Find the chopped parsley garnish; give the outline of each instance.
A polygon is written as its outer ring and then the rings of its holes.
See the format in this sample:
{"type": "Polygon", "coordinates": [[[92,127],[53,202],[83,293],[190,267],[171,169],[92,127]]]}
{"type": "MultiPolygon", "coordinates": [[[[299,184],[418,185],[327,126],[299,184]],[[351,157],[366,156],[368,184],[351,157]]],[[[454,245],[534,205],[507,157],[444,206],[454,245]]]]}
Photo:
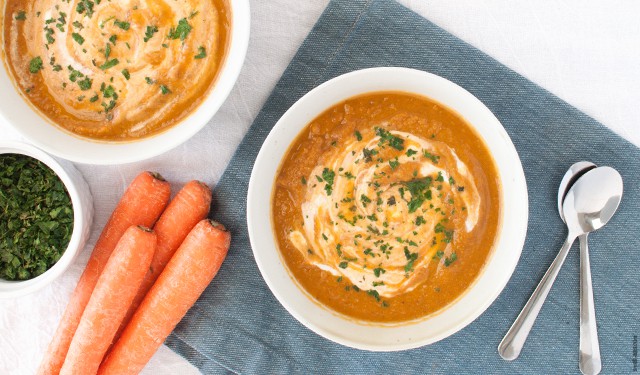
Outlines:
{"type": "Polygon", "coordinates": [[[409,191],[411,195],[411,199],[408,203],[409,213],[413,213],[420,207],[421,207],[425,200],[430,200],[432,197],[430,187],[431,187],[432,179],[431,177],[425,177],[423,178],[414,180],[404,183],[405,186],[409,191]]]}
{"type": "Polygon", "coordinates": [[[413,266],[418,257],[418,253],[411,253],[408,248],[405,245],[404,249],[404,253],[406,258],[408,262],[405,266],[405,272],[409,272],[413,270],[413,266]]]}
{"type": "Polygon", "coordinates": [[[121,21],[116,19],[114,22],[114,25],[119,27],[121,29],[126,31],[129,30],[130,26],[130,23],[126,21],[121,21]]]}
{"type": "Polygon", "coordinates": [[[154,25],[152,26],[147,26],[146,28],[145,35],[143,39],[144,42],[148,42],[154,35],[154,34],[158,32],[158,27],[154,25]]]}
{"type": "Polygon", "coordinates": [[[348,179],[355,179],[355,176],[350,172],[345,172],[344,177],[346,177],[348,179]]]}
{"type": "Polygon", "coordinates": [[[371,203],[371,199],[366,196],[367,195],[362,194],[360,198],[361,198],[361,202],[362,202],[364,207],[366,207],[368,203],[371,203]]]}
{"type": "Polygon", "coordinates": [[[123,69],[121,72],[123,76],[124,76],[126,80],[129,80],[130,78],[130,74],[128,70],[127,69],[123,69]]]}
{"type": "Polygon", "coordinates": [[[386,270],[382,268],[378,267],[376,268],[374,268],[373,272],[376,277],[380,277],[380,275],[386,273],[386,270]]]}
{"type": "Polygon", "coordinates": [[[429,151],[423,150],[423,156],[428,159],[432,161],[435,164],[437,164],[440,158],[440,157],[430,153],[429,151]]]}
{"type": "Polygon", "coordinates": [[[389,160],[389,162],[388,162],[392,170],[395,170],[400,164],[397,158],[394,160],[389,160]]]}
{"type": "Polygon", "coordinates": [[[406,153],[407,156],[411,157],[413,155],[418,154],[416,153],[418,152],[413,149],[408,149],[406,153]]]}
{"type": "Polygon", "coordinates": [[[301,183],[304,185],[308,184],[307,183],[307,181],[305,177],[303,175],[301,178],[301,183]]]}
{"type": "Polygon", "coordinates": [[[67,247],[73,230],[73,211],[71,201],[63,183],[52,170],[41,162],[28,156],[16,154],[1,154],[0,159],[0,208],[0,234],[0,278],[7,280],[24,280],[31,279],[43,273],[59,260],[67,247]]]}
{"type": "Polygon", "coordinates": [[[26,12],[24,11],[18,11],[16,16],[14,18],[15,20],[22,21],[26,20],[26,12]]]}
{"type": "Polygon", "coordinates": [[[74,21],[72,24],[74,27],[80,30],[81,30],[85,27],[78,21],[74,21]]]}
{"type": "Polygon", "coordinates": [[[348,267],[348,263],[347,261],[344,261],[340,262],[338,266],[343,269],[347,268],[348,267]]]}
{"type": "Polygon", "coordinates": [[[147,77],[145,77],[145,79],[146,83],[150,85],[154,84],[154,82],[151,78],[147,77]]]}
{"type": "Polygon", "coordinates": [[[72,33],[72,37],[78,44],[82,45],[84,43],[85,39],[78,33],[74,33],[76,32],[72,33]]]}
{"type": "Polygon", "coordinates": [[[444,265],[447,267],[451,265],[456,259],[457,261],[457,256],[455,252],[448,257],[444,259],[444,265]]]}
{"type": "Polygon", "coordinates": [[[438,223],[434,228],[435,233],[443,233],[444,237],[442,242],[449,243],[452,241],[454,232],[453,230],[448,230],[442,223],[438,223]]]}
{"type": "Polygon", "coordinates": [[[356,130],[355,133],[356,138],[358,141],[362,141],[363,138],[360,132],[356,130]]]}
{"type": "Polygon", "coordinates": [[[94,96],[89,99],[89,101],[93,103],[94,102],[96,102],[99,98],[99,97],[96,93],[94,96]]]}
{"type": "Polygon", "coordinates": [[[165,85],[160,85],[160,88],[163,95],[165,95],[171,93],[171,90],[165,85]]]}
{"type": "Polygon", "coordinates": [[[86,77],[82,80],[80,80],[77,82],[79,87],[82,91],[85,91],[90,89],[92,85],[92,80],[88,77],[86,77]]]}
{"type": "Polygon", "coordinates": [[[367,293],[368,294],[374,297],[378,302],[380,301],[380,297],[378,291],[374,290],[368,290],[367,293]]]}
{"type": "Polygon", "coordinates": [[[206,51],[204,47],[202,46],[201,45],[198,49],[198,54],[197,54],[193,57],[196,59],[202,59],[206,57],[206,51]]]}
{"type": "Polygon", "coordinates": [[[395,149],[400,151],[404,149],[404,140],[401,138],[393,135],[388,131],[384,129],[380,128],[376,128],[376,135],[380,136],[379,146],[386,144],[395,149]]]}
{"type": "Polygon", "coordinates": [[[70,72],[69,76],[69,80],[72,82],[76,82],[77,78],[85,77],[84,76],[84,74],[79,71],[74,69],[70,64],[68,67],[68,69],[70,72]]]}
{"type": "Polygon", "coordinates": [[[372,157],[378,154],[378,151],[374,149],[370,149],[364,148],[363,151],[364,160],[367,162],[371,162],[372,161],[372,157]]]}
{"type": "Polygon", "coordinates": [[[444,178],[441,171],[439,171],[438,174],[437,179],[436,177],[435,181],[440,182],[444,182],[444,178]]]}
{"type": "Polygon", "coordinates": [[[113,58],[115,59],[108,60],[103,63],[99,68],[102,70],[105,70],[110,68],[113,67],[119,63],[119,61],[117,58],[113,58]]]}
{"type": "Polygon", "coordinates": [[[174,28],[172,27],[169,32],[168,37],[170,39],[179,39],[182,41],[184,41],[192,29],[192,28],[188,23],[186,18],[182,18],[178,23],[178,25],[174,28]]]}
{"type": "Polygon", "coordinates": [[[418,226],[426,223],[426,221],[423,216],[417,216],[415,221],[415,225],[418,226]]]}
{"type": "Polygon", "coordinates": [[[93,8],[94,6],[94,2],[90,0],[80,0],[77,5],[76,8],[76,12],[80,14],[83,14],[89,18],[91,18],[94,12],[93,8]]]}
{"type": "Polygon", "coordinates": [[[42,58],[38,56],[31,59],[29,65],[29,69],[30,73],[35,74],[39,72],[39,71],[43,69],[43,63],[42,58]]]}
{"type": "Polygon", "coordinates": [[[115,35],[111,35],[109,39],[110,42],[114,45],[115,45],[117,39],[117,35],[113,34],[115,35]]]}
{"type": "Polygon", "coordinates": [[[333,185],[335,176],[335,172],[334,171],[329,169],[330,168],[324,168],[323,172],[322,173],[322,177],[326,184],[324,188],[328,196],[332,195],[333,185]]]}

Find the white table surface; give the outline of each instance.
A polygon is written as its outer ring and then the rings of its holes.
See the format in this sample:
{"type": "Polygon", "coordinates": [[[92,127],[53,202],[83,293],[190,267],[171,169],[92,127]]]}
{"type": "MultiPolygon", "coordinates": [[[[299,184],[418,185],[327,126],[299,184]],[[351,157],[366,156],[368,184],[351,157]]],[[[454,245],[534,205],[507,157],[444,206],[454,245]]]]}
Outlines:
{"type": "MultiPolygon", "coordinates": [[[[598,2],[571,0],[515,1],[502,0],[399,0],[404,4],[440,26],[483,51],[601,122],[640,147],[640,132],[637,123],[640,117],[640,3],[634,0],[598,2]]],[[[0,300],[0,374],[30,374],[35,371],[99,233],[126,186],[140,170],[156,170],[172,182],[175,192],[183,182],[198,178],[214,186],[237,146],[297,49],[327,4],[328,0],[255,0],[251,2],[252,26],[248,55],[238,82],[227,101],[205,129],[183,145],[163,155],[146,161],[120,166],[77,165],[90,185],[95,201],[96,215],[91,239],[76,263],[52,285],[34,294],[13,300],[0,300]]],[[[163,345],[142,373],[148,374],[199,374],[198,370],[163,345]]],[[[0,122],[0,139],[21,139],[18,134],[0,122]]]]}

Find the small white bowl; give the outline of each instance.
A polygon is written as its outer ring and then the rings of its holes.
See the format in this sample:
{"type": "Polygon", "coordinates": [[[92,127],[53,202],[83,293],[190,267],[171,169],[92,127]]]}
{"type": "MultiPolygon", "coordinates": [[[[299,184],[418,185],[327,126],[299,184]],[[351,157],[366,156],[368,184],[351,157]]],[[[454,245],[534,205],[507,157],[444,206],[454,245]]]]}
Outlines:
{"type": "Polygon", "coordinates": [[[50,154],[79,163],[105,165],[120,164],[143,160],[163,153],[178,146],[193,136],[205,126],[225,101],[236,81],[244,61],[249,40],[250,24],[249,0],[230,0],[231,10],[231,28],[229,49],[213,88],[209,92],[205,100],[188,116],[179,123],[160,133],[143,139],[127,142],[99,142],[73,135],[52,124],[38,113],[17,90],[6,69],[6,63],[0,70],[0,120],[3,120],[32,143],[50,154]]]}
{"type": "Polygon", "coordinates": [[[42,274],[32,279],[21,281],[8,281],[0,278],[0,299],[14,298],[35,292],[49,284],[61,275],[71,264],[82,249],[89,237],[94,212],[93,205],[93,199],[88,186],[80,172],[69,162],[62,160],[57,160],[40,150],[25,143],[8,141],[0,141],[0,154],[22,154],[36,159],[42,162],[54,171],[64,184],[71,199],[74,217],[72,234],[67,248],[60,259],[52,267],[42,274]]]}
{"type": "Polygon", "coordinates": [[[298,321],[321,336],[349,347],[373,351],[392,351],[410,349],[433,343],[451,335],[468,325],[487,309],[503,290],[517,265],[525,239],[528,219],[528,198],[525,178],[519,157],[509,137],[497,118],[473,95],[459,86],[441,77],[418,70],[402,68],[373,68],[353,72],[337,77],[315,88],[300,99],[284,114],[271,131],[261,149],[254,165],[248,190],[247,207],[248,229],[255,259],[263,277],[277,299],[298,321]],[[330,107],[346,99],[362,94],[377,91],[401,91],[429,97],[453,109],[469,122],[484,140],[496,162],[502,189],[501,226],[498,231],[493,251],[479,277],[461,298],[437,313],[420,320],[405,324],[387,325],[355,321],[339,314],[311,300],[292,277],[278,249],[272,225],[271,204],[275,175],[285,153],[300,131],[316,117],[330,107]]]}

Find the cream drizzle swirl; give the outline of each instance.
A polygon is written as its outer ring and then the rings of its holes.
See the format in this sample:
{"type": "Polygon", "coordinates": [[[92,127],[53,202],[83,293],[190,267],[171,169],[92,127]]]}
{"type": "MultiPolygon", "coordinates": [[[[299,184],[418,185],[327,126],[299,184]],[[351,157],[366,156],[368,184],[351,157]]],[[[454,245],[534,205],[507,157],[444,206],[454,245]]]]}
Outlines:
{"type": "Polygon", "coordinates": [[[346,143],[313,169],[307,180],[307,188],[301,208],[304,222],[303,227],[290,233],[289,238],[308,262],[338,277],[345,277],[362,290],[374,291],[381,297],[391,297],[411,291],[428,277],[427,265],[434,260],[439,261],[438,269],[448,266],[454,259],[456,230],[472,231],[478,221],[480,198],[471,173],[452,148],[442,142],[424,139],[406,132],[392,131],[387,133],[404,140],[402,150],[397,150],[384,143],[379,134],[369,139],[354,140],[346,143]],[[363,149],[385,151],[385,159],[378,159],[375,154],[367,163],[363,155],[363,149]],[[462,216],[460,228],[453,228],[450,219],[452,215],[462,216]],[[335,173],[332,185],[324,177],[331,177],[331,172],[335,173]]]}

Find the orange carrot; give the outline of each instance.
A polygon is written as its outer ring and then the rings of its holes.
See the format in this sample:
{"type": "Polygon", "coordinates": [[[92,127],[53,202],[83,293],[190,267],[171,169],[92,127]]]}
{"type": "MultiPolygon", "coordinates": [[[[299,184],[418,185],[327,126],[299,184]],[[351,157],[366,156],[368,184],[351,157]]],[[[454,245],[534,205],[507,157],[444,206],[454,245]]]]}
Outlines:
{"type": "Polygon", "coordinates": [[[59,374],[64,375],[85,375],[96,374],[102,360],[113,339],[117,330],[140,286],[152,260],[156,248],[157,238],[154,232],[146,228],[138,226],[132,226],[122,236],[107,263],[97,282],[72,340],[65,361],[59,374]]]}
{"type": "Polygon", "coordinates": [[[230,242],[230,235],[221,224],[204,219],[196,225],[178,249],[144,299],[120,338],[115,344],[101,365],[98,374],[136,374],[141,370],[209,284],[219,269],[227,253],[230,242]]]}
{"type": "Polygon", "coordinates": [[[103,269],[121,236],[131,225],[140,225],[151,228],[164,209],[170,197],[170,185],[155,173],[143,172],[135,178],[122,197],[104,228],[96,244],[85,269],[72,295],[62,318],[38,371],[39,375],[57,375],[63,364],[72,339],[98,279],[103,269]]]}
{"type": "Polygon", "coordinates": [[[115,337],[114,342],[118,339],[143,299],[180,245],[188,234],[198,222],[205,218],[209,212],[211,201],[211,191],[207,185],[195,180],[188,183],[176,194],[154,226],[154,230],[158,238],[158,244],[150,268],[115,337]]]}

